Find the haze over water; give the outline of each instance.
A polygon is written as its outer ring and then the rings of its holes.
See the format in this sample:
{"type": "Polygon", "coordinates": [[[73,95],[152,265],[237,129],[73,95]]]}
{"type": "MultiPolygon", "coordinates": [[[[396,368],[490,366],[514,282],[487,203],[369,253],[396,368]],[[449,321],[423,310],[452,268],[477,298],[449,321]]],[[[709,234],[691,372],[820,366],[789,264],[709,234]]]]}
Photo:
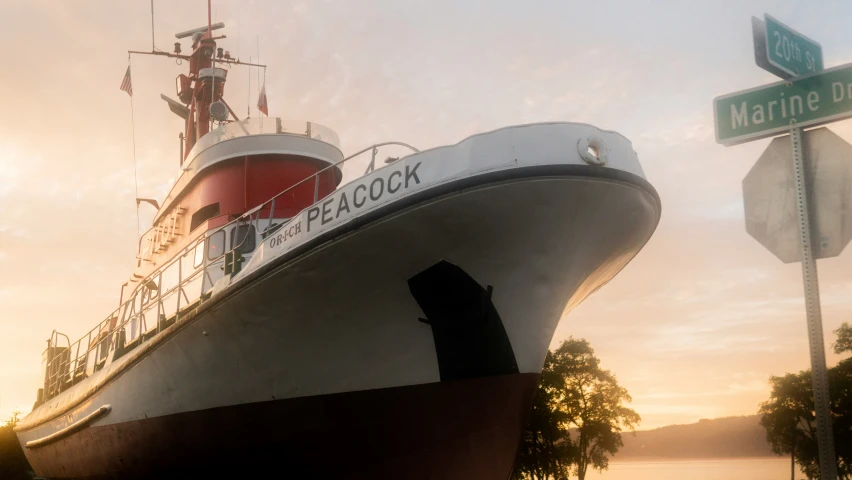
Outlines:
{"type": "MultiPolygon", "coordinates": [[[[726,459],[674,460],[623,462],[610,462],[609,470],[599,474],[595,472],[586,477],[591,480],[682,480],[686,479],[695,480],[775,480],[788,478],[790,473],[790,458],[774,457],[766,458],[726,459]]],[[[797,467],[796,475],[802,475],[797,467]]]]}

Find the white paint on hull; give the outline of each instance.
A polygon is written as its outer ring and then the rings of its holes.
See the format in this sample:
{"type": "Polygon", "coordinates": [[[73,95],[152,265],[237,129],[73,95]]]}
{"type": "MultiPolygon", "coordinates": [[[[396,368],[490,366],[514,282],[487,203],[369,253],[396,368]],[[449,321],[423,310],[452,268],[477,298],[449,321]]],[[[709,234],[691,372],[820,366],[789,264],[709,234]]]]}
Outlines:
{"type": "Polygon", "coordinates": [[[235,281],[279,256],[285,254],[318,235],[347,223],[357,221],[360,216],[423,190],[490,172],[551,165],[588,165],[578,147],[587,144],[590,138],[594,138],[606,152],[606,168],[623,171],[644,179],[644,173],[630,142],[618,133],[602,131],[586,124],[551,123],[510,127],[470,137],[455,145],[435,148],[409,156],[349,183],[295,217],[281,232],[289,231],[290,235],[274,236],[263,242],[235,281]]]}
{"type": "MultiPolygon", "coordinates": [[[[539,372],[552,335],[562,314],[609,280],[639,251],[654,230],[660,214],[656,197],[636,182],[611,178],[614,168],[641,178],[641,169],[627,139],[583,125],[549,124],[505,129],[409,157],[350,184],[333,195],[340,195],[380,176],[420,164],[418,187],[380,200],[309,231],[305,228],[281,249],[271,248],[269,238],[231,285],[218,292],[222,299],[129,369],[101,387],[97,382],[122,367],[125,356],[33,412],[17,432],[22,443],[51,434],[90,413],[100,405],[111,404],[114,412],[96,424],[105,425],[176,413],[268,400],[436,382],[440,379],[430,327],[417,321],[423,313],[408,290],[407,279],[442,259],[459,265],[481,285],[494,285],[493,301],[503,321],[521,372],[539,372]],[[450,187],[442,196],[422,201],[331,239],[254,280],[250,275],[301,245],[411,195],[456,181],[502,172],[507,172],[507,180],[459,189],[450,187]],[[589,175],[563,174],[511,179],[511,172],[526,167],[585,165],[575,149],[578,139],[590,133],[604,138],[609,148],[610,168],[585,169],[589,175]],[[69,412],[46,422],[38,422],[82,396],[89,397],[69,412]]],[[[308,222],[307,210],[293,221],[308,222]]]]}

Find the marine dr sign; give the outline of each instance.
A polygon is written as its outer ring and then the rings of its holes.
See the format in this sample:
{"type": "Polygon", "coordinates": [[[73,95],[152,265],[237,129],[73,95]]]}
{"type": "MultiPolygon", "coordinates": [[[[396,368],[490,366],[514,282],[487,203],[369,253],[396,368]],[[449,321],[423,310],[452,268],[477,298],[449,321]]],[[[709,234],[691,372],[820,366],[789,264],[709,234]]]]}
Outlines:
{"type": "Polygon", "coordinates": [[[804,127],[822,124],[852,116],[852,64],[848,64],[792,80],[779,82],[718,97],[714,101],[716,141],[725,145],[733,145],[786,132],[794,126],[804,127]]]}

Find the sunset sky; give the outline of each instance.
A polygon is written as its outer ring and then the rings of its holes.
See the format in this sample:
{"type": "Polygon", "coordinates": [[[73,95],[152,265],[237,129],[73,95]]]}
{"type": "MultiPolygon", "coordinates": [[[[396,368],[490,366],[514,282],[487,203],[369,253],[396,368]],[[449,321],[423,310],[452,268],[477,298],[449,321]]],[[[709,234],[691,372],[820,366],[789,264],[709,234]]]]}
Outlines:
{"type": "MultiPolygon", "coordinates": [[[[287,119],[315,121],[336,130],[347,155],[379,141],[398,140],[423,148],[454,143],[470,135],[509,125],[545,121],[576,121],[618,131],[630,139],[663,203],[663,218],[651,242],[617,278],[561,321],[553,345],[570,336],[588,338],[602,362],[634,396],[632,406],[643,418],[642,429],[721,416],[753,414],[768,394],[768,376],[809,368],[800,264],[784,265],[745,232],[741,181],[770,140],[726,148],[714,143],[712,99],[716,96],[773,82],[777,79],[754,65],[750,18],[768,13],[822,43],[826,68],[852,61],[852,3],[772,1],[454,1],[213,1],[213,20],[227,24],[220,45],[237,57],[268,63],[266,82],[270,113],[287,119]]],[[[29,412],[40,384],[40,356],[52,328],[78,338],[117,307],[120,285],[131,275],[137,239],[132,135],[135,131],[139,196],[162,199],[178,172],[178,136],[183,124],[158,97],[161,92],[174,97],[174,77],[187,69],[166,58],[132,57],[135,129],[128,96],[118,88],[128,64],[127,50],[151,50],[151,21],[149,0],[0,1],[4,23],[0,36],[5,51],[0,69],[0,421],[16,409],[29,412]]],[[[818,262],[827,344],[841,321],[852,321],[852,254],[850,246],[840,257],[818,262]]],[[[171,52],[175,33],[206,24],[205,0],[155,1],[155,44],[171,52]]],[[[257,71],[236,67],[230,74],[225,97],[241,117],[258,96],[257,71]]],[[[852,142],[852,121],[829,127],[852,142]]],[[[154,211],[142,205],[142,229],[154,211]]]]}

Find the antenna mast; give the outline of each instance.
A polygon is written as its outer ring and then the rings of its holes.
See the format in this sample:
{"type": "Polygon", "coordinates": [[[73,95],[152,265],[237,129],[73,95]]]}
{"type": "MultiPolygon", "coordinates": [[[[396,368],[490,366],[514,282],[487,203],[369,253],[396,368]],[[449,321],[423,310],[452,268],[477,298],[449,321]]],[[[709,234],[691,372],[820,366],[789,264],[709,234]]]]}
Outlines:
{"type": "Polygon", "coordinates": [[[225,27],[222,21],[212,25],[212,1],[208,0],[208,21],[206,26],[184,31],[175,35],[177,39],[191,38],[192,50],[189,55],[181,54],[180,42],[176,42],[174,53],[158,51],[154,44],[153,15],[153,0],[151,0],[152,16],[152,52],[128,51],[129,54],[155,55],[189,61],[189,74],[180,74],[176,80],[177,95],[179,102],[167,100],[170,109],[185,120],[185,128],[182,161],[186,158],[199,139],[210,131],[212,127],[211,105],[217,107],[215,118],[221,121],[226,121],[229,113],[237,120],[236,116],[223,100],[224,86],[228,70],[216,66],[215,63],[231,66],[236,65],[246,65],[266,68],[266,65],[242,62],[216,46],[216,40],[227,38],[223,35],[213,37],[213,31],[225,27]],[[214,105],[217,101],[222,103],[214,105]]]}
{"type": "Polygon", "coordinates": [[[154,5],[153,0],[151,0],[150,4],[151,10],[151,17],[152,39],[152,52],[157,50],[156,49],[155,45],[154,24],[154,5]]]}

